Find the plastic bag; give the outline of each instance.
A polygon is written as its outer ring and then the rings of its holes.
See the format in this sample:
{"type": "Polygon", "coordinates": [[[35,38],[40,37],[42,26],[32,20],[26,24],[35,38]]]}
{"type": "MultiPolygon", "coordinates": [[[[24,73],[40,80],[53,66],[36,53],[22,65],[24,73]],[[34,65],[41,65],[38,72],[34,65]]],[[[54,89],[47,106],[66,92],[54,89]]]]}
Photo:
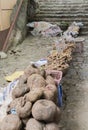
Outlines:
{"type": "Polygon", "coordinates": [[[11,82],[7,87],[3,88],[0,89],[1,90],[0,97],[0,123],[6,115],[6,112],[8,104],[12,101],[12,91],[16,86],[18,82],[18,80],[14,80],[16,81],[11,82]]]}
{"type": "Polygon", "coordinates": [[[46,36],[57,36],[57,35],[62,33],[62,31],[59,26],[55,25],[52,24],[48,22],[41,21],[39,22],[35,22],[29,23],[26,25],[30,28],[33,28],[33,32],[32,30],[31,33],[33,36],[37,36],[41,35],[46,36]]]}

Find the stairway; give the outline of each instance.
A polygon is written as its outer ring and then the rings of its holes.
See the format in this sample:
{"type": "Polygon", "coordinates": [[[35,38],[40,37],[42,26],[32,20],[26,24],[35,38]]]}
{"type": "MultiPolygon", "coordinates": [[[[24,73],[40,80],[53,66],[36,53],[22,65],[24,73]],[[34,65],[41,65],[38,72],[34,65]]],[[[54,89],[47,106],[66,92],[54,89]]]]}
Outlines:
{"type": "Polygon", "coordinates": [[[38,0],[39,5],[39,9],[35,16],[33,20],[40,21],[47,21],[53,23],[59,23],[59,24],[63,22],[66,23],[70,24],[71,23],[74,21],[81,22],[83,22],[84,26],[82,30],[82,34],[88,34],[88,0],[38,0]]]}

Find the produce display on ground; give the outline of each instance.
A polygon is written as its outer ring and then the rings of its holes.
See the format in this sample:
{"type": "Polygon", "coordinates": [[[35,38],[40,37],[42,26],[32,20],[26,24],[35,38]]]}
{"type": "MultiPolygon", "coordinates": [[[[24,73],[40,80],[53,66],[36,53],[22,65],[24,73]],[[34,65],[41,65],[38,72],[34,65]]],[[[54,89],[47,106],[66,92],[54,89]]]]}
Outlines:
{"type": "Polygon", "coordinates": [[[52,52],[47,58],[48,62],[49,63],[45,65],[45,69],[47,70],[51,69],[49,70],[58,70],[63,72],[64,74],[69,67],[69,64],[72,59],[72,54],[74,51],[75,47],[76,47],[74,43],[68,43],[66,47],[60,54],[56,51],[52,52]]]}
{"type": "Polygon", "coordinates": [[[1,122],[3,122],[0,127],[1,127],[0,130],[4,130],[6,126],[7,130],[21,130],[22,127],[22,129],[31,130],[39,129],[41,130],[45,129],[46,130],[51,128],[51,126],[53,130],[54,128],[59,129],[59,128],[58,124],[61,118],[61,112],[59,107],[58,106],[58,94],[57,85],[55,79],[49,74],[44,70],[41,70],[32,66],[28,66],[24,71],[24,73],[21,77],[20,75],[19,81],[14,89],[13,88],[12,94],[12,98],[13,98],[12,102],[8,105],[7,110],[7,114],[3,121],[1,122]],[[12,126],[8,124],[10,124],[11,122],[12,126]]]}
{"type": "MultiPolygon", "coordinates": [[[[60,123],[61,115],[61,111],[58,104],[58,85],[59,85],[62,78],[62,72],[64,75],[69,67],[69,63],[70,63],[72,59],[72,55],[76,47],[76,43],[74,38],[72,37],[72,33],[67,33],[60,37],[60,39],[58,42],[58,43],[59,45],[55,44],[54,42],[53,47],[53,49],[46,59],[47,59],[47,64],[37,67],[33,64],[34,65],[30,65],[24,70],[24,74],[21,76],[20,76],[18,81],[15,87],[12,92],[12,99],[13,99],[9,104],[6,111],[7,115],[5,117],[2,121],[0,126],[0,130],[60,130],[59,121],[60,123]],[[62,45],[60,46],[59,46],[60,44],[62,45]]],[[[78,27],[78,29],[75,31],[79,32],[79,28],[79,24],[75,24],[74,26],[78,27]]],[[[73,23],[72,26],[72,31],[74,32],[73,28],[73,23]]]]}

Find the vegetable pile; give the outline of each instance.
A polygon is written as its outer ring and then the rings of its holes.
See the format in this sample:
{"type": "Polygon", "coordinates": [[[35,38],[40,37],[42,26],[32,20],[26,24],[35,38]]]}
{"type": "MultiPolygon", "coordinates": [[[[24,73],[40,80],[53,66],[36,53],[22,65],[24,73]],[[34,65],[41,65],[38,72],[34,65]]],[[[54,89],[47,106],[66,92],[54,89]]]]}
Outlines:
{"type": "Polygon", "coordinates": [[[53,53],[52,53],[47,57],[48,63],[45,67],[46,70],[58,70],[63,72],[64,74],[69,67],[69,64],[72,59],[72,55],[75,48],[75,44],[73,43],[68,43],[66,46],[65,50],[64,48],[63,51],[60,53],[57,52],[57,51],[53,53]]]}
{"type": "Polygon", "coordinates": [[[24,71],[24,75],[21,76],[17,85],[13,90],[12,95],[13,99],[11,103],[8,106],[7,111],[7,115],[2,122],[0,128],[0,130],[58,130],[60,129],[58,124],[61,118],[61,112],[58,106],[57,91],[57,85],[55,80],[54,77],[47,73],[45,70],[37,68],[33,66],[28,66],[24,71]]]}

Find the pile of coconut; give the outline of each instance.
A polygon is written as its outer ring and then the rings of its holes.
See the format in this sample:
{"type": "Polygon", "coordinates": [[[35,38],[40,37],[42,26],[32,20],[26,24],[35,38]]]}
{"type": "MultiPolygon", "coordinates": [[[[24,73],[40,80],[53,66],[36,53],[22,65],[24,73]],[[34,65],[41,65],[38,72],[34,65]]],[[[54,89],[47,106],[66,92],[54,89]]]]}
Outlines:
{"type": "Polygon", "coordinates": [[[13,90],[12,95],[13,100],[12,101],[8,106],[7,111],[7,115],[3,120],[0,127],[0,130],[60,130],[59,125],[58,125],[61,118],[61,112],[58,106],[58,101],[57,97],[58,93],[57,88],[57,81],[53,75],[51,75],[48,71],[48,73],[44,70],[39,69],[33,66],[28,66],[24,71],[24,75],[21,76],[17,85],[13,90]]]}

